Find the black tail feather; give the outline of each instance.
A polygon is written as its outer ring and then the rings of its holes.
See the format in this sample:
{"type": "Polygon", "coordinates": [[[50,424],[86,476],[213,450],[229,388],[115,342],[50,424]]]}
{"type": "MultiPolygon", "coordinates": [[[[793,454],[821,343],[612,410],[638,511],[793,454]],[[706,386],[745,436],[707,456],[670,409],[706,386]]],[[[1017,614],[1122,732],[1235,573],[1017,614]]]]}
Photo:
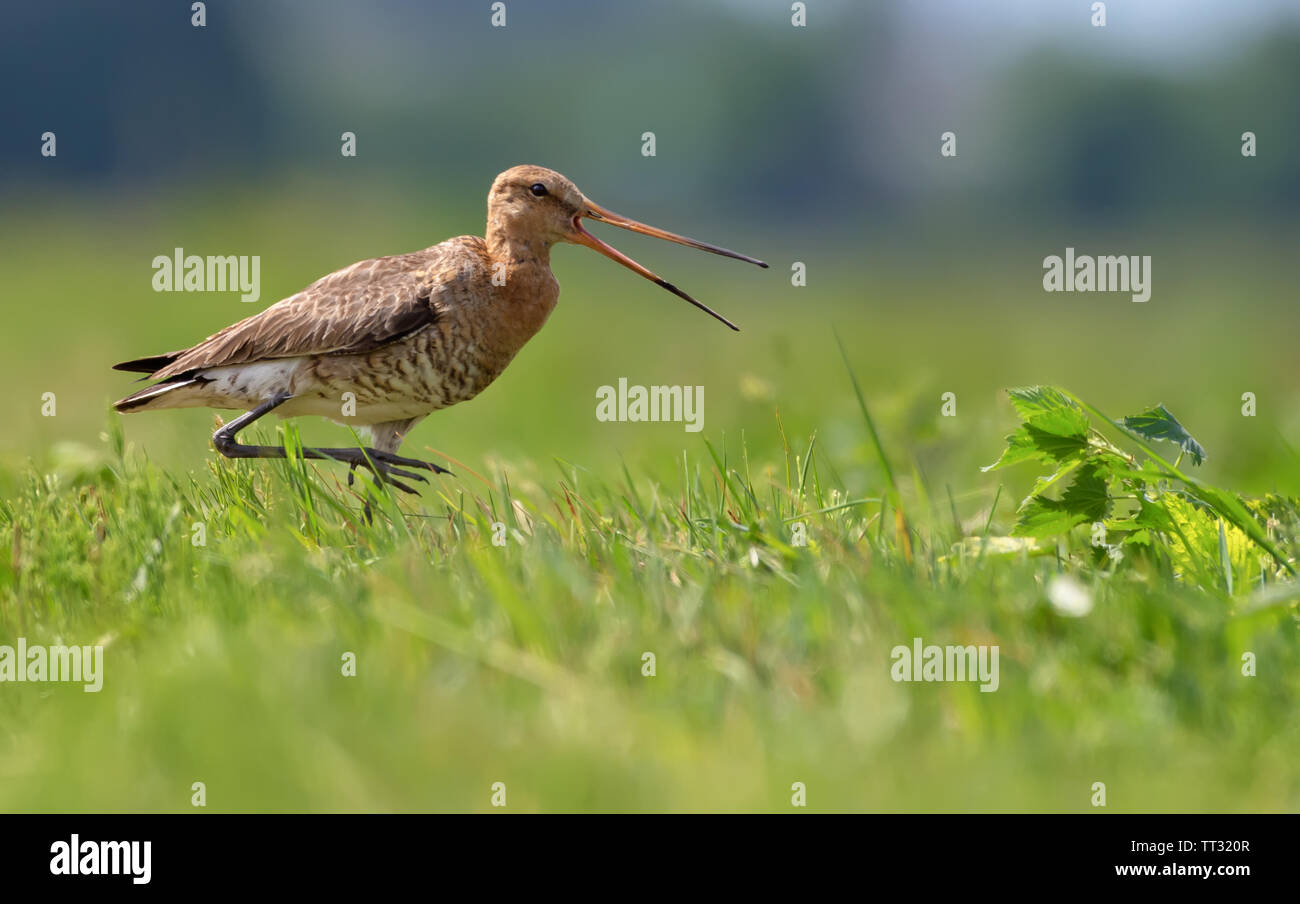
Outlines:
{"type": "Polygon", "coordinates": [[[178,357],[180,353],[169,353],[160,355],[139,358],[113,365],[113,370],[151,374],[172,363],[178,357]]]}

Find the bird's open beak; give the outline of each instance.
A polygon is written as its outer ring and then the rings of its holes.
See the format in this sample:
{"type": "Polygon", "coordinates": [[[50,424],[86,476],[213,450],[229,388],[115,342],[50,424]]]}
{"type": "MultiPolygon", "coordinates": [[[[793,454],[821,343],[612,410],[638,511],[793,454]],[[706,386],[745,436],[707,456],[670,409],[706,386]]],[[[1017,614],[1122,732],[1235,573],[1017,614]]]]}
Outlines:
{"type": "Polygon", "coordinates": [[[574,231],[570,240],[593,249],[653,282],[709,314],[734,330],[740,330],[734,323],[586,231],[581,224],[581,218],[586,217],[629,230],[723,256],[751,263],[764,268],[769,267],[765,262],[716,246],[685,237],[632,220],[602,208],[587,200],[584,210],[573,219],[574,231]]]}

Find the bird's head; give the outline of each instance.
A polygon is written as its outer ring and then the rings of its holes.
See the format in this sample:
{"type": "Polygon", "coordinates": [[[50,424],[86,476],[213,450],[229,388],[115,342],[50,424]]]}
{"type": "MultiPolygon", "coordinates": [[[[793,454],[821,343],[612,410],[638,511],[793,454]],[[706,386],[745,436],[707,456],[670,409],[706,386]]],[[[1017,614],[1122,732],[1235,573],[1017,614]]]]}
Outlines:
{"type": "Polygon", "coordinates": [[[739,329],[733,323],[588,232],[581,223],[584,218],[605,223],[716,254],[748,262],[766,269],[767,263],[732,251],[659,229],[616,214],[595,204],[580,191],[575,184],[558,172],[540,166],[520,165],[505,171],[494,180],[488,199],[490,229],[511,238],[540,240],[548,246],[560,242],[584,245],[614,260],[708,313],[733,329],[739,329]]]}

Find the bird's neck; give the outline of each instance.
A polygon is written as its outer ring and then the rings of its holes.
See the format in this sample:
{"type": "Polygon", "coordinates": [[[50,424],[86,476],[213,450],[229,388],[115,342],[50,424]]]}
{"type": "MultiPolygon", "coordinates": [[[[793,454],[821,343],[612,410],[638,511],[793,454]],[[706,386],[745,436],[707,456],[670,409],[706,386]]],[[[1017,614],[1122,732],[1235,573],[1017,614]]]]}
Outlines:
{"type": "Polygon", "coordinates": [[[560,288],[550,268],[550,243],[536,238],[528,239],[495,228],[490,221],[485,238],[490,270],[495,285],[502,286],[502,304],[496,308],[504,319],[498,336],[508,360],[540,329],[556,305],[560,288]]]}
{"type": "Polygon", "coordinates": [[[538,266],[549,269],[549,259],[551,243],[536,237],[524,237],[497,227],[497,223],[489,222],[485,238],[488,252],[494,263],[504,263],[508,271],[523,267],[538,266]]]}

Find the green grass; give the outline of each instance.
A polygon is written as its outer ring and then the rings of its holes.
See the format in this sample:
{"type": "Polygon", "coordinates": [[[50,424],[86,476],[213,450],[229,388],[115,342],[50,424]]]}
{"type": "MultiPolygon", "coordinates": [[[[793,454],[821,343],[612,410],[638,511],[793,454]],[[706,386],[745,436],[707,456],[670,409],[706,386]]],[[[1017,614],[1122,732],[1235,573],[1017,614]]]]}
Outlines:
{"type": "Polygon", "coordinates": [[[1092,781],[1107,782],[1110,809],[1291,809],[1299,802],[1295,710],[1300,694],[1294,619],[1285,603],[1247,612],[1241,603],[1140,570],[1116,579],[1080,568],[1097,601],[1087,618],[1064,618],[1046,605],[1043,583],[1082,554],[978,554],[979,528],[913,519],[910,563],[879,500],[853,500],[816,452],[760,463],[705,447],[664,483],[626,473],[607,480],[562,462],[545,474],[502,467],[484,479],[446,480],[416,505],[381,495],[371,526],[336,469],[303,462],[212,464],[211,473],[180,480],[154,466],[113,428],[100,455],[58,475],[32,475],[0,512],[0,538],[11,553],[0,572],[0,633],[33,643],[98,642],[106,645],[104,691],[92,695],[70,685],[9,685],[0,699],[0,806],[8,810],[190,810],[191,783],[206,782],[209,808],[225,810],[488,810],[492,783],[505,781],[511,810],[788,810],[792,782],[806,783],[810,809],[1088,810],[1092,781]],[[998,643],[1001,651],[1000,689],[985,695],[969,684],[893,684],[888,650],[916,636],[938,643],[998,643]],[[1259,676],[1240,676],[1240,651],[1258,655],[1259,676]],[[791,546],[793,522],[807,524],[808,547],[791,546]],[[357,654],[356,677],[342,675],[343,653],[357,654]],[[494,522],[506,524],[506,545],[492,544],[494,522]],[[641,674],[646,651],[655,654],[655,676],[641,674]],[[194,546],[194,524],[204,524],[207,545],[194,546]]]}
{"type": "MultiPolygon", "coordinates": [[[[1030,548],[1003,542],[1038,474],[1030,467],[987,473],[1018,421],[1001,387],[1056,382],[1112,413],[1165,402],[1211,453],[1196,479],[1251,496],[1300,493],[1300,407],[1292,348],[1300,314],[1289,306],[1291,242],[1247,235],[1152,248],[1161,276],[1150,304],[1043,297],[1036,261],[1067,241],[1003,238],[916,254],[872,236],[870,267],[856,245],[782,250],[809,261],[810,287],[791,289],[777,254],[770,277],[630,240],[626,250],[742,324],[735,337],[655,288],[575,248],[555,253],[564,295],[550,323],[483,397],[429,418],[401,451],[450,462],[455,478],[436,478],[418,499],[379,497],[372,525],[332,462],[224,462],[209,447],[210,411],[105,417],[107,401],[130,390],[110,362],[183,345],[250,311],[227,296],[160,296],[147,291],[151,256],[180,244],[197,252],[262,253],[264,304],[364,255],[414,248],[470,228],[481,211],[429,225],[417,200],[267,190],[268,197],[178,198],[169,206],[59,208],[0,224],[0,260],[12,298],[0,358],[13,416],[0,442],[0,642],[105,644],[103,692],[62,684],[0,684],[0,810],[191,810],[192,783],[206,783],[208,810],[491,810],[492,783],[506,783],[509,810],[791,810],[791,784],[805,782],[809,810],[1090,810],[1093,782],[1107,783],[1107,810],[1294,810],[1300,807],[1300,642],[1292,584],[1244,568],[1230,591],[1208,552],[1199,578],[1132,550],[1119,570],[1094,561],[1084,526],[1030,548]],[[706,430],[594,421],[594,389],[617,380],[707,386],[706,430]],[[934,644],[998,644],[1000,688],[890,681],[890,649],[919,636],[934,644]],[[1046,585],[1064,572],[1089,588],[1092,612],[1069,618],[1049,605],[1046,585]],[[1243,390],[1259,394],[1260,417],[1240,417],[1243,390]],[[958,417],[938,416],[944,391],[957,393],[958,417]],[[39,416],[44,391],[58,394],[58,417],[39,416]],[[1255,677],[1240,673],[1245,651],[1257,656],[1255,677]],[[346,652],[356,653],[356,677],[341,674],[346,652]],[[806,525],[808,546],[794,545],[794,524],[806,525]],[[492,544],[495,522],[506,524],[506,545],[492,544]],[[656,675],[642,675],[644,653],[655,654],[656,675]],[[122,228],[96,229],[111,213],[122,228]]],[[[340,428],[304,421],[303,442],[346,442],[340,428]]],[[[708,234],[737,248],[767,255],[773,243],[708,234]]]]}

